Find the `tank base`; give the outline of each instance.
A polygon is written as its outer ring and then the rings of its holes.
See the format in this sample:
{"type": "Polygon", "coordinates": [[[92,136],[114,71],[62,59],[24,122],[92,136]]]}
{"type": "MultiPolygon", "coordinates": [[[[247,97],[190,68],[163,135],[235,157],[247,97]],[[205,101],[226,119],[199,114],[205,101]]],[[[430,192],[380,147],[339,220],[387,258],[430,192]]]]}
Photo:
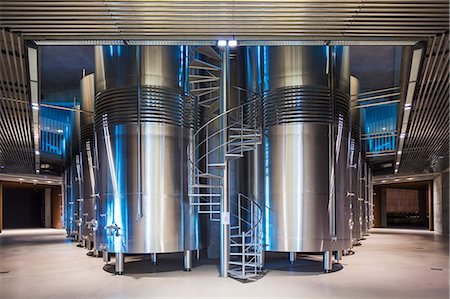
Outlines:
{"type": "Polygon", "coordinates": [[[289,255],[289,260],[291,265],[294,264],[297,258],[297,256],[296,252],[290,252],[289,255]]]}
{"type": "Polygon", "coordinates": [[[190,250],[186,250],[185,252],[184,250],[184,271],[188,272],[191,271],[192,265],[192,255],[190,250]]]}
{"type": "Polygon", "coordinates": [[[328,273],[332,271],[333,262],[332,259],[332,253],[331,251],[327,251],[323,253],[323,268],[325,273],[328,273]]]}
{"type": "Polygon", "coordinates": [[[115,273],[119,275],[122,275],[124,271],[124,254],[122,253],[116,253],[115,273]]]}

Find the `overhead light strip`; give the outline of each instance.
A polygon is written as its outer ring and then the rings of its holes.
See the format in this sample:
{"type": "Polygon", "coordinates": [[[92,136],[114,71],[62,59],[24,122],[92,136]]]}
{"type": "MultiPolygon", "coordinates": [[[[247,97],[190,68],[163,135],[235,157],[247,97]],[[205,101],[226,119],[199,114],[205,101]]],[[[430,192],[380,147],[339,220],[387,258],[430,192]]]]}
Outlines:
{"type": "MultiPolygon", "coordinates": [[[[239,45],[244,46],[322,46],[326,45],[335,46],[406,46],[411,46],[416,44],[417,40],[331,40],[333,41],[327,40],[244,40],[239,41],[239,45]]],[[[168,45],[166,46],[175,45],[216,45],[217,40],[133,40],[135,39],[123,40],[112,39],[104,40],[97,39],[89,40],[90,39],[82,40],[78,39],[74,40],[59,40],[35,40],[36,45],[41,46],[67,46],[112,45],[168,45]]]]}

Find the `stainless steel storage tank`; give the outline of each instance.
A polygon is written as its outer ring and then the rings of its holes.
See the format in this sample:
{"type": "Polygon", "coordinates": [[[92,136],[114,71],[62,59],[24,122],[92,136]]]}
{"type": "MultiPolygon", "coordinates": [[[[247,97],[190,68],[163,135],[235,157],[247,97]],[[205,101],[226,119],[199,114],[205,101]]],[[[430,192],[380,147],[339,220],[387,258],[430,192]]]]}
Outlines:
{"type": "MultiPolygon", "coordinates": [[[[362,237],[362,203],[361,199],[363,198],[362,194],[364,189],[361,188],[361,180],[363,176],[363,169],[361,153],[360,117],[359,109],[353,109],[351,115],[352,119],[351,132],[351,154],[350,152],[352,169],[351,174],[351,183],[352,203],[352,234],[353,242],[358,242],[362,237]]],[[[359,92],[359,80],[351,75],[350,88],[351,97],[352,101],[357,100],[359,92]]]]}
{"type": "Polygon", "coordinates": [[[305,47],[291,46],[267,47],[264,83],[264,124],[267,131],[266,150],[265,238],[266,250],[292,252],[326,252],[326,270],[330,270],[330,251],[339,250],[338,233],[342,240],[342,249],[348,248],[349,229],[348,210],[345,206],[348,202],[346,182],[342,175],[346,171],[349,122],[349,70],[348,49],[340,47],[312,46],[305,47]]]}
{"type": "Polygon", "coordinates": [[[105,223],[107,233],[104,241],[107,251],[116,253],[116,272],[122,272],[124,267],[120,263],[124,253],[164,253],[198,249],[201,241],[200,221],[195,209],[189,205],[187,194],[187,146],[192,136],[195,123],[195,110],[192,101],[183,95],[188,55],[186,47],[157,46],[135,47],[96,47],[96,74],[95,127],[99,165],[100,215],[106,218],[100,221],[105,223]]]}
{"type": "Polygon", "coordinates": [[[82,193],[83,207],[82,216],[83,222],[81,228],[81,235],[85,242],[86,247],[91,250],[97,251],[95,232],[97,228],[96,213],[96,206],[94,170],[94,134],[93,119],[95,90],[94,87],[94,73],[83,77],[80,83],[81,101],[80,105],[82,110],[80,122],[80,127],[81,171],[82,193]]]}

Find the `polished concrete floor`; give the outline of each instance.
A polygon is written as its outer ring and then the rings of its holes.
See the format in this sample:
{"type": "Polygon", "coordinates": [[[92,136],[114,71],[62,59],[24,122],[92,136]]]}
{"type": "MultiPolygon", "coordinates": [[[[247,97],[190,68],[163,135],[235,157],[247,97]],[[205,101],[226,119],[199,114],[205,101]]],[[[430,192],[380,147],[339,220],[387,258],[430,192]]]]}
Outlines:
{"type": "Polygon", "coordinates": [[[65,239],[64,230],[38,229],[35,230],[6,230],[0,234],[0,298],[179,298],[318,298],[325,297],[348,298],[449,298],[449,255],[448,239],[427,231],[391,229],[373,229],[360,246],[354,247],[355,254],[343,258],[341,266],[335,264],[336,273],[322,274],[320,258],[313,256],[302,256],[292,267],[287,260],[287,255],[270,255],[267,260],[268,273],[258,281],[250,283],[242,283],[233,279],[219,278],[216,261],[200,260],[192,272],[183,272],[181,255],[163,255],[158,261],[158,266],[153,266],[148,259],[137,256],[127,258],[125,273],[122,277],[111,274],[112,266],[103,267],[102,259],[85,256],[87,252],[65,239]]]}

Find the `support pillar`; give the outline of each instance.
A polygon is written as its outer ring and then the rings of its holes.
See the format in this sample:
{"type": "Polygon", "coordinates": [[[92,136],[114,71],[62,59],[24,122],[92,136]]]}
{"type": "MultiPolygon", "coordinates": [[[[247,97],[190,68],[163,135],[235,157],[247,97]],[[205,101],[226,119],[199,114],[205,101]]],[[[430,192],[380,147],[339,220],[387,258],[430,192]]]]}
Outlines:
{"type": "MultiPolygon", "coordinates": [[[[223,184],[220,209],[221,210],[220,229],[220,277],[228,277],[229,263],[230,233],[229,229],[230,219],[229,181],[229,164],[225,156],[226,154],[226,146],[223,150],[223,161],[224,165],[223,174],[223,184]]],[[[222,51],[221,85],[220,86],[220,112],[221,114],[225,113],[228,109],[229,85],[229,60],[230,52],[229,47],[224,47],[222,51]]],[[[220,128],[222,133],[221,136],[221,144],[227,144],[228,139],[227,134],[227,117],[225,114],[221,119],[220,128]]]]}

